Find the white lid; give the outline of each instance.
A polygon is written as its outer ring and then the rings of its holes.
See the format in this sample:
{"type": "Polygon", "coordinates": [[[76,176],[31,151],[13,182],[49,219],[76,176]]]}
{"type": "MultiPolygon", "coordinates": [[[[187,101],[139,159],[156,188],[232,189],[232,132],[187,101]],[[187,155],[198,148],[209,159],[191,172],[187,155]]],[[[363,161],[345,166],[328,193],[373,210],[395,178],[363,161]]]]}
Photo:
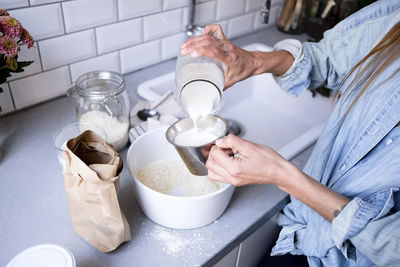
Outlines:
{"type": "Polygon", "coordinates": [[[8,263],[7,267],[24,267],[28,266],[31,267],[55,267],[53,266],[62,267],[75,267],[75,260],[71,252],[67,249],[57,245],[51,244],[41,244],[28,248],[24,250],[18,254],[8,263]]]}

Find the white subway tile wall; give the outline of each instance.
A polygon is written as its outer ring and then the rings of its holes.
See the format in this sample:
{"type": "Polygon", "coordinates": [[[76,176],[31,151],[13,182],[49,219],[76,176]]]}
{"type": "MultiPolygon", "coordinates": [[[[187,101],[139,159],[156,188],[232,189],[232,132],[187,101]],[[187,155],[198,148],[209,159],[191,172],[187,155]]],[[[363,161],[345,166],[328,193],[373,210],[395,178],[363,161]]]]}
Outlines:
{"type": "Polygon", "coordinates": [[[228,38],[232,38],[252,32],[254,19],[254,15],[255,14],[252,13],[241,16],[239,16],[228,21],[228,28],[231,29],[236,29],[233,31],[229,31],[229,32],[227,36],[228,38]]]}
{"type": "Polygon", "coordinates": [[[239,15],[243,14],[244,10],[244,4],[245,0],[235,0],[235,4],[234,2],[233,4],[231,0],[218,0],[217,2],[216,15],[216,20],[221,20],[229,18],[234,18],[239,15]]]}
{"type": "Polygon", "coordinates": [[[123,20],[126,19],[142,16],[162,11],[162,1],[160,0],[118,0],[119,19],[123,20]]]}
{"type": "Polygon", "coordinates": [[[189,4],[191,0],[164,0],[163,3],[163,10],[166,10],[181,7],[189,5],[189,4]]]}
{"type": "Polygon", "coordinates": [[[83,74],[91,71],[102,70],[108,70],[118,72],[120,72],[119,56],[118,52],[114,52],[97,57],[96,57],[76,63],[70,65],[71,75],[72,80],[75,81],[79,76],[83,74]]]}
{"type": "Polygon", "coordinates": [[[157,14],[144,17],[143,21],[143,25],[144,41],[155,40],[153,39],[164,37],[168,35],[174,34],[180,31],[182,27],[182,9],[175,9],[175,10],[163,12],[157,14]]]}
{"type": "MultiPolygon", "coordinates": [[[[216,1],[209,1],[211,2],[201,3],[196,5],[195,13],[194,18],[194,23],[197,25],[205,25],[213,23],[215,20],[215,15],[216,1]]],[[[235,0],[235,2],[238,1],[242,1],[240,0],[235,0]]]]}
{"type": "Polygon", "coordinates": [[[126,49],[120,51],[121,69],[121,73],[124,74],[143,68],[161,61],[160,40],[154,40],[156,41],[149,42],[139,45],[126,49]]]}
{"type": "Polygon", "coordinates": [[[96,56],[96,47],[94,34],[94,30],[90,29],[85,31],[69,34],[59,37],[44,40],[39,42],[39,48],[44,71],[45,70],[75,62],[84,59],[96,56]]]}
{"type": "Polygon", "coordinates": [[[47,4],[50,3],[59,2],[63,0],[30,0],[31,5],[47,4]]]}
{"type": "Polygon", "coordinates": [[[245,12],[251,12],[260,10],[265,6],[265,2],[267,1],[253,0],[247,0],[246,3],[245,8],[245,12]]]}
{"type": "Polygon", "coordinates": [[[71,1],[63,3],[62,4],[66,29],[67,32],[71,32],[109,23],[116,22],[117,20],[117,5],[116,1],[112,0],[81,0],[79,1],[71,1]]]}
{"type": "Polygon", "coordinates": [[[14,111],[14,107],[8,84],[6,83],[2,83],[4,84],[0,84],[0,89],[1,87],[3,91],[1,94],[0,100],[0,104],[3,113],[7,113],[13,111],[14,111]]]}
{"type": "Polygon", "coordinates": [[[15,8],[28,6],[29,4],[28,0],[2,0],[0,3],[1,8],[4,9],[15,8]]]}
{"type": "Polygon", "coordinates": [[[10,89],[11,89],[16,109],[20,109],[43,101],[47,99],[56,97],[62,95],[71,83],[68,66],[64,66],[56,69],[31,76],[30,77],[9,82],[10,89]]]}
{"type": "Polygon", "coordinates": [[[137,19],[134,19],[120,22],[97,28],[96,33],[97,46],[99,54],[102,54],[107,52],[129,47],[130,46],[141,43],[143,40],[143,21],[142,17],[137,19]]]}
{"type": "MultiPolygon", "coordinates": [[[[180,44],[186,39],[183,32],[189,20],[189,6],[192,0],[28,0],[0,0],[0,8],[6,9],[13,17],[17,18],[32,35],[36,43],[30,50],[23,46],[19,55],[19,60],[34,60],[33,64],[25,68],[24,72],[12,75],[5,84],[0,86],[5,90],[0,95],[0,104],[6,113],[30,106],[64,94],[69,85],[83,73],[94,70],[107,69],[125,74],[176,57],[180,44]]],[[[266,0],[196,0],[195,16],[194,20],[197,25],[220,23],[229,39],[256,31],[274,24],[285,0],[272,0],[270,21],[267,25],[259,23],[259,13],[266,0]]]]}
{"type": "Polygon", "coordinates": [[[48,5],[26,8],[18,9],[9,11],[10,15],[16,18],[21,22],[24,27],[28,29],[33,38],[36,40],[64,34],[64,23],[63,23],[61,6],[58,4],[52,4],[48,5]]]}
{"type": "Polygon", "coordinates": [[[185,34],[183,33],[180,33],[166,37],[161,40],[161,59],[164,60],[170,59],[176,57],[178,53],[180,45],[185,41],[185,34]]]}

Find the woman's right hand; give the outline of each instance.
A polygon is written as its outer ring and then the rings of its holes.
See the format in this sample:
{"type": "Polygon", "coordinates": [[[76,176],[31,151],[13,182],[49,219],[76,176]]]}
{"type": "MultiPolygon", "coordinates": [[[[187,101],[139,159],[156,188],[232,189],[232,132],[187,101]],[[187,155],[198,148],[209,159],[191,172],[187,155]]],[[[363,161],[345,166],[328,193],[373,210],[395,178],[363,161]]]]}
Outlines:
{"type": "Polygon", "coordinates": [[[225,36],[220,25],[210,25],[206,26],[202,35],[190,38],[181,47],[181,54],[184,55],[189,54],[193,57],[206,56],[214,58],[222,62],[226,65],[225,78],[225,89],[231,86],[235,83],[244,79],[254,74],[256,65],[255,63],[256,59],[253,54],[255,52],[250,52],[240,48],[229,41],[225,36]]]}

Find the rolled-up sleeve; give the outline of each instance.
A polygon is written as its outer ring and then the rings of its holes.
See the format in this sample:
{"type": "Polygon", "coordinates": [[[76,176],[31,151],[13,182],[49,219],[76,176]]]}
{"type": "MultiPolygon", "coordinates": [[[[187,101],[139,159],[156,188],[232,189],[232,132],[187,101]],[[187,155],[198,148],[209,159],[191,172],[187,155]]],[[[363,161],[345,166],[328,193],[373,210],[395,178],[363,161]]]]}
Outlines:
{"type": "Polygon", "coordinates": [[[349,72],[360,60],[366,56],[377,43],[394,25],[400,16],[400,12],[391,12],[392,8],[396,8],[400,4],[395,1],[384,1],[381,3],[376,4],[374,8],[365,9],[342,21],[333,28],[324,33],[324,38],[318,42],[309,42],[301,43],[298,41],[289,39],[278,42],[274,47],[274,51],[285,50],[292,54],[295,59],[294,62],[287,72],[280,76],[274,76],[276,81],[284,91],[294,95],[298,95],[306,89],[312,89],[322,86],[335,90],[342,90],[341,84],[343,80],[349,72]],[[377,22],[375,23],[366,23],[367,20],[377,22]]]}
{"type": "Polygon", "coordinates": [[[392,188],[374,194],[364,199],[357,197],[351,200],[343,210],[332,222],[332,238],[336,246],[343,254],[348,259],[356,260],[355,247],[379,266],[387,266],[391,262],[400,263],[400,220],[393,220],[394,217],[399,218],[400,212],[394,214],[392,210],[395,205],[395,195],[398,195],[399,188],[392,188]],[[386,237],[381,236],[385,231],[388,236],[386,237]]]}
{"type": "Polygon", "coordinates": [[[292,65],[283,75],[279,76],[274,76],[276,81],[284,91],[297,96],[302,92],[309,87],[310,83],[308,77],[312,67],[310,58],[304,56],[303,46],[298,40],[289,39],[278,42],[273,48],[274,51],[284,50],[290,52],[294,58],[294,61],[292,65]]]}

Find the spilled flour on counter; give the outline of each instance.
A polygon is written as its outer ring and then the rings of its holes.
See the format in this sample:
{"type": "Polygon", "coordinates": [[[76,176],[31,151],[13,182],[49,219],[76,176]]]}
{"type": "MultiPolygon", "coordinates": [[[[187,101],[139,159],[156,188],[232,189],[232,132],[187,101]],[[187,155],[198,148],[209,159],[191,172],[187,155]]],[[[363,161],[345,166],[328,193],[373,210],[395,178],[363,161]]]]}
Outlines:
{"type": "Polygon", "coordinates": [[[170,261],[176,263],[176,266],[200,266],[200,263],[214,255],[215,250],[219,249],[221,242],[214,234],[201,228],[192,230],[177,230],[165,227],[149,222],[143,222],[140,231],[144,231],[144,235],[142,238],[148,241],[150,249],[154,250],[154,253],[159,253],[160,257],[166,257],[161,255],[164,254],[171,257],[170,261]]]}
{"type": "Polygon", "coordinates": [[[219,190],[224,185],[209,180],[207,176],[195,176],[190,173],[180,158],[166,158],[146,165],[140,169],[137,178],[141,182],[152,189],[165,194],[179,196],[185,196],[187,197],[205,195],[219,190]]]}

